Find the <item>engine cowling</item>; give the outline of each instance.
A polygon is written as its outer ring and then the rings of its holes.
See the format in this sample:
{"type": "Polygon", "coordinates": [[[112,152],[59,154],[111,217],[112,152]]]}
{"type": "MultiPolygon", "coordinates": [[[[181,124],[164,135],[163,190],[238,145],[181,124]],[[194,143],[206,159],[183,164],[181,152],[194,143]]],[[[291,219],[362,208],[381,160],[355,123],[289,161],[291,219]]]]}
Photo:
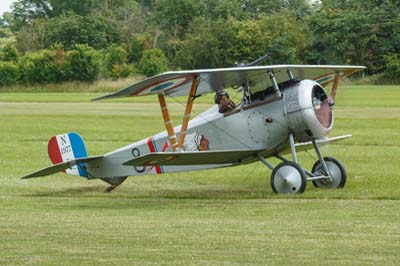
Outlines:
{"type": "Polygon", "coordinates": [[[309,141],[313,138],[322,138],[328,135],[333,126],[333,114],[331,106],[329,105],[328,96],[322,87],[316,82],[312,80],[303,80],[284,90],[283,97],[285,109],[284,111],[288,121],[289,128],[295,135],[298,141],[309,141]]]}

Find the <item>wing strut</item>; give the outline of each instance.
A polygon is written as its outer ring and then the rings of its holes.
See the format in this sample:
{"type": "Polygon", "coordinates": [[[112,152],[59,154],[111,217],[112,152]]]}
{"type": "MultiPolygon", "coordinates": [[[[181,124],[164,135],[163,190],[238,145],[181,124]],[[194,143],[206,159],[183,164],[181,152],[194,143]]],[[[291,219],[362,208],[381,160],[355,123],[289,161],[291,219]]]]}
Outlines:
{"type": "Polygon", "coordinates": [[[335,104],[336,90],[337,90],[340,78],[340,73],[341,72],[337,71],[335,73],[334,79],[330,93],[329,100],[329,104],[331,107],[335,104]]]}
{"type": "Polygon", "coordinates": [[[193,102],[195,98],[197,89],[199,82],[197,74],[193,79],[193,80],[189,94],[181,128],[181,133],[179,138],[179,142],[177,142],[177,137],[173,125],[172,120],[169,113],[166,101],[164,92],[160,92],[158,95],[160,105],[162,113],[165,126],[169,137],[169,141],[172,146],[173,151],[176,151],[177,148],[182,148],[184,143],[185,135],[186,137],[186,132],[190,118],[190,115],[192,110],[193,102]]]}
{"type": "Polygon", "coordinates": [[[173,151],[175,151],[178,145],[177,141],[176,136],[172,122],[168,109],[166,101],[164,92],[160,92],[158,95],[160,105],[164,121],[165,126],[168,134],[169,140],[169,141],[172,146],[173,151]]]}
{"type": "Polygon", "coordinates": [[[181,148],[183,147],[186,134],[186,132],[190,118],[191,113],[194,99],[195,99],[197,88],[199,83],[199,79],[198,76],[195,76],[192,83],[186,106],[182,124],[179,138],[178,147],[181,148]]]}

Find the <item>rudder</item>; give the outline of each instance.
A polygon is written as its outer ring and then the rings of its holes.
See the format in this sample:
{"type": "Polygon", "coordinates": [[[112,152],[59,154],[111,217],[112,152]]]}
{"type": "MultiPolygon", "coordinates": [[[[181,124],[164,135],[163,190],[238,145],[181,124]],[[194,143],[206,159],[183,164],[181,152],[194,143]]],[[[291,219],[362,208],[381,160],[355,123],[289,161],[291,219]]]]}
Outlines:
{"type": "MultiPolygon", "coordinates": [[[[49,157],[53,164],[70,161],[75,159],[87,157],[87,153],[84,142],[80,135],[71,131],[70,133],[67,133],[54,136],[49,140],[48,145],[48,153],[49,157]]],[[[81,162],[63,171],[64,173],[81,176],[87,178],[88,174],[84,168],[84,164],[85,163],[81,162]]]]}

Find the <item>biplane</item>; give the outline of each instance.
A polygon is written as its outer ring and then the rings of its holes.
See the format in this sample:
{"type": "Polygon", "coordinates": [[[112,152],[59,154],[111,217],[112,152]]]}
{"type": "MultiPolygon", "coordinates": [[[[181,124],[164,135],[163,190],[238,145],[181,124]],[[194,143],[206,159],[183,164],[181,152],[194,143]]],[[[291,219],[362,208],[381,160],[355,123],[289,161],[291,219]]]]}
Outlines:
{"type": "Polygon", "coordinates": [[[271,178],[271,189],[277,193],[303,193],[309,180],[318,188],[343,188],[346,182],[346,171],[342,163],[335,158],[323,156],[320,149],[321,145],[351,137],[351,135],[328,137],[334,123],[333,108],[340,78],[365,69],[363,66],[317,65],[272,65],[266,66],[242,65],[237,67],[167,72],[145,79],[114,93],[96,98],[95,101],[122,97],[135,97],[147,95],[157,95],[166,130],[101,156],[88,156],[83,140],[78,134],[73,132],[58,135],[51,138],[48,144],[48,153],[53,165],[22,177],[23,179],[49,175],[62,171],[67,174],[77,175],[89,179],[101,179],[110,185],[105,191],[112,191],[130,176],[199,170],[240,165],[259,161],[272,171],[271,178]],[[198,97],[205,94],[221,92],[228,88],[238,91],[241,98],[232,110],[222,113],[217,104],[191,119],[192,108],[198,97]],[[174,127],[167,105],[167,97],[188,96],[181,125],[174,127]],[[311,170],[304,169],[298,162],[297,153],[307,149],[314,149],[318,158],[311,170]],[[275,166],[267,159],[277,157],[281,162],[275,166]],[[332,83],[329,93],[323,88],[332,83]]]}

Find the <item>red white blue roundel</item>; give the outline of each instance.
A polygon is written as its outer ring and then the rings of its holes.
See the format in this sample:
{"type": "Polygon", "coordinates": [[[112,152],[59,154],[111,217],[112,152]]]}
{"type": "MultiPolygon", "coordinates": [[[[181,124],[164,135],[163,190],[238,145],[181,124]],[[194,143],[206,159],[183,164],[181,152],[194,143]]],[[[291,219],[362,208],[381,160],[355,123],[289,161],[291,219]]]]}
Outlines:
{"type": "Polygon", "coordinates": [[[131,94],[132,96],[135,95],[135,96],[140,95],[156,94],[161,91],[169,91],[182,85],[192,80],[192,76],[188,76],[181,77],[175,78],[173,78],[154,83],[148,86],[137,92],[131,94]]]}

